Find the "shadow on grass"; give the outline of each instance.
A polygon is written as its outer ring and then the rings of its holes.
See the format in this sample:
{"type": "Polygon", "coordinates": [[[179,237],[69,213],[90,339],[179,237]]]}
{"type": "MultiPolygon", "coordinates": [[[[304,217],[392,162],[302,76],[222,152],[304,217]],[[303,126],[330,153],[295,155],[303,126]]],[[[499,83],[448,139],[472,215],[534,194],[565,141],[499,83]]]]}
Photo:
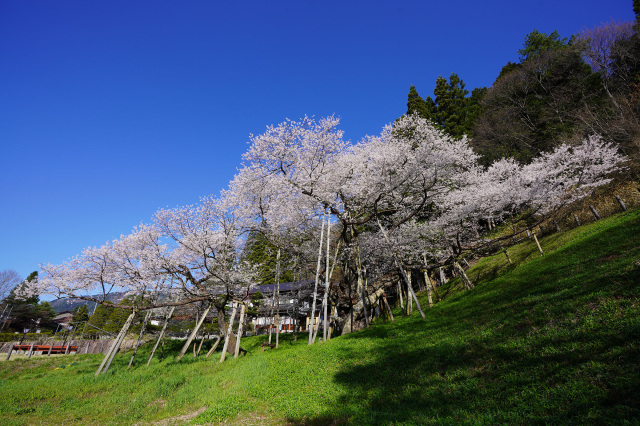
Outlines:
{"type": "Polygon", "coordinates": [[[313,418],[289,418],[292,425],[338,424],[517,423],[569,423],[634,422],[640,417],[640,267],[640,223],[636,220],[624,226],[605,227],[536,260],[467,293],[457,294],[428,312],[426,322],[410,318],[388,327],[378,327],[343,337],[354,342],[341,349],[341,359],[349,360],[333,378],[342,391],[337,401],[313,418]],[[377,339],[377,347],[366,355],[358,345],[360,339],[377,339]]]}

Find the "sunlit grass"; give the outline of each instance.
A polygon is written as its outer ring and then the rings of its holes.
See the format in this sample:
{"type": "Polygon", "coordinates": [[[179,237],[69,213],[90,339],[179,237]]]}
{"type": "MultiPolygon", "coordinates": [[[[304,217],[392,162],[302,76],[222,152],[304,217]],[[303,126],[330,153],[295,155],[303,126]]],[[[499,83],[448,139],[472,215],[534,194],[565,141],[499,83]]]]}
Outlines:
{"type": "Polygon", "coordinates": [[[512,264],[501,254],[479,261],[467,273],[477,287],[464,293],[454,279],[446,299],[426,311],[426,321],[417,314],[407,319],[398,309],[394,323],[377,320],[369,329],[308,347],[305,333],[294,343],[292,335],[280,335],[280,349],[259,351],[265,335],[242,340],[247,356],[219,363],[220,351],[210,358],[186,356],[179,362],[174,361],[182,343],[167,341],[164,358],[155,358],[148,369],[145,365],[150,347],[142,347],[131,371],[126,369],[131,353],[118,354],[108,374],[92,377],[102,358],[98,355],[77,355],[55,358],[35,357],[0,364],[0,423],[5,424],[111,424],[150,423],[168,418],[169,424],[181,422],[259,424],[325,424],[333,422],[351,424],[504,423],[611,423],[636,422],[640,415],[640,211],[631,211],[568,232],[549,235],[540,240],[546,255],[540,256],[533,240],[509,248],[512,264]]]}

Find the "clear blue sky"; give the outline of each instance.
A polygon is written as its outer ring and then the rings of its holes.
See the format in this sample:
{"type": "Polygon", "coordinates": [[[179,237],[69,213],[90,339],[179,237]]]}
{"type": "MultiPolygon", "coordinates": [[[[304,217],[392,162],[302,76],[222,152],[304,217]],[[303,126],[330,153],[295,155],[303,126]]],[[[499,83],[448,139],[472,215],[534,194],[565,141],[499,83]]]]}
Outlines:
{"type": "Polygon", "coordinates": [[[365,134],[374,134],[406,111],[406,95],[412,83],[424,97],[432,92],[437,76],[458,73],[470,89],[491,84],[506,61],[516,61],[525,35],[534,29],[547,33],[557,29],[564,37],[609,20],[633,20],[632,0],[426,1],[157,1],[36,1],[0,0],[0,270],[15,269],[24,277],[44,262],[61,263],[88,246],[101,245],[149,219],[158,208],[195,203],[206,194],[218,194],[235,174],[250,133],[261,134],[267,125],[308,115],[339,115],[347,139],[358,140],[365,134]]]}

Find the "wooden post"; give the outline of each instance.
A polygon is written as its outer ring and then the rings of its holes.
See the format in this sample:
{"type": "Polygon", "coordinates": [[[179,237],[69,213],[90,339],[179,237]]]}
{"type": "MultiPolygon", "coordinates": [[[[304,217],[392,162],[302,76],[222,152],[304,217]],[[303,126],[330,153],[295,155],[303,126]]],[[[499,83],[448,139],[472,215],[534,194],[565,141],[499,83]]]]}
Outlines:
{"type": "Polygon", "coordinates": [[[544,254],[542,249],[540,245],[535,232],[533,232],[533,236],[539,251],[541,256],[544,254]]]}
{"type": "Polygon", "coordinates": [[[413,290],[410,282],[405,273],[399,258],[393,249],[393,247],[386,231],[382,226],[378,218],[376,217],[377,222],[380,229],[389,247],[392,252],[396,265],[400,271],[407,286],[410,293],[407,297],[412,297],[416,304],[416,306],[421,315],[422,319],[426,318],[424,313],[421,308],[420,304],[413,290]]]}
{"type": "Polygon", "coordinates": [[[443,267],[439,267],[440,279],[441,284],[443,285],[445,284],[447,280],[444,271],[443,267]]]}
{"type": "Polygon", "coordinates": [[[237,305],[234,301],[234,303],[232,303],[233,307],[232,314],[230,318],[229,324],[226,336],[225,337],[225,342],[223,348],[221,357],[220,362],[221,363],[225,360],[226,354],[227,351],[231,333],[233,333],[233,324],[237,310],[237,305]]]}
{"type": "Polygon", "coordinates": [[[394,319],[392,312],[385,294],[383,292],[383,295],[382,295],[385,306],[391,320],[393,323],[394,319]]]}
{"type": "Polygon", "coordinates": [[[138,349],[141,341],[149,319],[151,315],[151,311],[149,310],[146,314],[141,329],[140,333],[135,345],[134,350],[127,368],[131,368],[138,349]]]}
{"type": "Polygon", "coordinates": [[[557,222],[555,218],[553,218],[553,222],[556,228],[556,231],[559,232],[560,232],[560,228],[558,223],[557,222]]]}
{"type": "MultiPolygon", "coordinates": [[[[406,314],[409,316],[411,316],[413,312],[413,305],[411,297],[407,297],[406,314]]],[[[409,287],[413,286],[412,285],[412,277],[411,270],[408,271],[410,272],[404,271],[404,272],[408,279],[407,284],[406,282],[407,288],[407,295],[410,295],[410,291],[409,287]]]]}
{"type": "Polygon", "coordinates": [[[573,214],[574,219],[578,227],[579,225],[580,227],[580,221],[577,215],[575,214],[573,214]]]}
{"type": "Polygon", "coordinates": [[[626,207],[623,201],[619,196],[615,195],[614,196],[615,198],[618,202],[623,211],[626,211],[626,207]]]}
{"type": "Polygon", "coordinates": [[[279,346],[280,322],[280,309],[279,298],[280,292],[279,294],[280,274],[280,258],[281,250],[279,247],[277,253],[276,272],[276,317],[275,315],[276,321],[276,348],[280,347],[279,346]]]}
{"type": "Polygon", "coordinates": [[[175,306],[172,306],[169,313],[166,317],[162,329],[148,359],[147,365],[148,367],[150,363],[160,343],[160,342],[164,335],[166,331],[166,329],[168,325],[168,321],[171,317],[175,309],[175,306]]]}
{"type": "Polygon", "coordinates": [[[180,353],[176,360],[179,361],[185,354],[192,341],[197,334],[197,333],[205,319],[212,305],[210,301],[205,311],[187,340],[180,353]]]}
{"type": "Polygon", "coordinates": [[[240,343],[243,331],[243,324],[245,312],[245,305],[243,302],[241,305],[241,310],[238,328],[238,332],[236,341],[236,345],[234,354],[234,358],[237,358],[239,354],[240,347],[240,343]]]}
{"type": "Polygon", "coordinates": [[[207,339],[203,338],[205,337],[202,338],[198,347],[198,349],[194,354],[194,358],[198,356],[199,356],[199,354],[203,345],[204,341],[208,339],[209,334],[207,332],[207,339]]]}
{"type": "Polygon", "coordinates": [[[424,273],[423,271],[424,276],[425,284],[427,292],[428,302],[430,308],[433,307],[432,292],[432,286],[431,281],[428,274],[428,271],[425,266],[424,273]]]}
{"type": "Polygon", "coordinates": [[[474,286],[464,271],[464,270],[461,266],[457,261],[454,261],[453,265],[455,270],[460,274],[460,277],[464,285],[467,290],[474,288],[474,286]]]}
{"type": "Polygon", "coordinates": [[[589,207],[592,213],[596,219],[596,220],[600,220],[601,218],[600,216],[593,205],[589,205],[589,207]]]}
{"type": "Polygon", "coordinates": [[[32,353],[35,342],[32,342],[32,343],[29,350],[28,357],[27,357],[28,359],[31,358],[32,353]]]}
{"type": "Polygon", "coordinates": [[[9,360],[13,350],[14,346],[15,345],[11,345],[10,349],[9,350],[8,354],[6,358],[6,360],[9,360]]]}
{"type": "MultiPolygon", "coordinates": [[[[323,340],[325,343],[327,339],[328,317],[328,295],[330,288],[330,244],[331,216],[329,213],[327,223],[327,234],[326,257],[325,287],[323,303],[323,340]]],[[[363,305],[365,311],[365,318],[366,316],[366,305],[363,305]]],[[[363,297],[364,295],[364,288],[363,290],[363,297]]],[[[359,256],[359,250],[358,252],[358,258],[359,256]]],[[[365,272],[366,275],[366,269],[365,272]]]]}
{"type": "Polygon", "coordinates": [[[322,223],[320,239],[316,272],[315,283],[314,287],[313,300],[311,310],[310,319],[309,338],[308,343],[309,345],[313,344],[313,332],[315,312],[318,286],[320,269],[321,266],[322,250],[324,234],[324,220],[326,216],[326,211],[322,219],[322,223]]]}
{"type": "Polygon", "coordinates": [[[100,372],[102,368],[102,374],[106,374],[115,356],[119,349],[124,338],[130,327],[137,312],[138,311],[134,309],[123,326],[118,337],[114,342],[110,350],[110,354],[106,356],[101,365],[96,373],[96,377],[100,372]]]}
{"type": "Polygon", "coordinates": [[[205,357],[208,358],[215,350],[219,344],[221,340],[221,338],[222,337],[218,336],[216,341],[212,347],[207,353],[205,357]]]}
{"type": "Polygon", "coordinates": [[[75,335],[75,328],[74,326],[73,331],[71,337],[65,351],[65,355],[69,353],[70,347],[72,343],[73,339],[73,338],[75,335]]]}
{"type": "Polygon", "coordinates": [[[504,249],[504,253],[509,263],[509,264],[513,264],[513,263],[510,257],[506,248],[504,249]]]}

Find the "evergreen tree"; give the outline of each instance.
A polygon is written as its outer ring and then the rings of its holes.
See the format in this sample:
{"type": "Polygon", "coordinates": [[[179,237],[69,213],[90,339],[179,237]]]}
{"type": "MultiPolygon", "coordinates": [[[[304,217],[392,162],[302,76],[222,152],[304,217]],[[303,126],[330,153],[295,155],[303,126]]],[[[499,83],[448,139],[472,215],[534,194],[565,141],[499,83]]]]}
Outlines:
{"type": "Polygon", "coordinates": [[[523,48],[518,50],[520,57],[520,62],[522,63],[536,56],[549,51],[558,49],[568,45],[569,42],[567,38],[561,38],[557,30],[555,30],[550,34],[542,33],[534,29],[531,33],[527,34],[524,41],[523,48]]]}
{"type": "Polygon", "coordinates": [[[455,138],[460,138],[465,134],[469,135],[473,124],[480,113],[480,102],[487,88],[475,89],[469,98],[469,91],[465,89],[465,84],[457,74],[452,73],[448,81],[440,75],[436,81],[436,86],[434,90],[435,100],[430,97],[422,99],[413,84],[410,88],[407,105],[407,114],[417,113],[422,117],[430,120],[438,127],[455,138]]]}
{"type": "Polygon", "coordinates": [[[82,322],[87,321],[89,320],[88,309],[86,304],[84,304],[77,307],[73,310],[73,318],[74,322],[82,322]]]}
{"type": "Polygon", "coordinates": [[[483,98],[481,114],[473,126],[473,146],[483,157],[483,163],[488,164],[499,158],[510,157],[525,163],[575,136],[585,136],[584,120],[579,116],[587,105],[598,105],[603,98],[602,89],[599,78],[583,60],[584,43],[560,37],[557,31],[547,34],[534,31],[525,38],[524,48],[519,50],[522,61],[518,64],[508,63],[503,69],[496,81],[483,98]]]}
{"type": "MultiPolygon", "coordinates": [[[[267,239],[264,234],[258,231],[251,231],[249,235],[241,256],[243,260],[257,266],[260,284],[273,284],[275,281],[275,272],[276,260],[278,248],[267,239]]],[[[291,256],[285,251],[281,251],[280,266],[281,273],[280,278],[280,282],[288,282],[293,281],[293,270],[290,268],[293,263],[291,256]]]]}
{"type": "MultiPolygon", "coordinates": [[[[96,309],[89,319],[89,324],[100,329],[104,330],[107,323],[111,314],[115,308],[107,306],[102,305],[98,305],[96,309]]],[[[97,334],[101,333],[97,329],[92,327],[87,327],[91,334],[97,334]]]]}
{"type": "Polygon", "coordinates": [[[40,302],[39,296],[35,295],[25,299],[18,298],[15,293],[17,289],[29,282],[37,279],[38,273],[35,271],[28,276],[27,280],[11,290],[9,294],[2,302],[2,304],[10,307],[11,313],[9,321],[9,328],[14,331],[22,332],[26,329],[33,330],[37,328],[50,328],[54,325],[51,320],[55,316],[55,312],[48,302],[40,302]]]}

